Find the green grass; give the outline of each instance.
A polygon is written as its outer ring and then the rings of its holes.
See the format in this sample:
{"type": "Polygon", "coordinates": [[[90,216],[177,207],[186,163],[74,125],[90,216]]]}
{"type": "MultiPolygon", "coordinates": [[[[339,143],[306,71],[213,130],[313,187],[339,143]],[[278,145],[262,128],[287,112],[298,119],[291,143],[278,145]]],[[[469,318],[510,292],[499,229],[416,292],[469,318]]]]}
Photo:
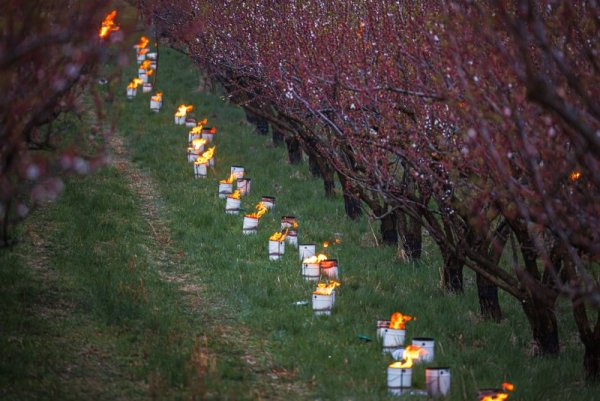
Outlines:
{"type": "MultiPolygon", "coordinates": [[[[238,108],[225,103],[222,95],[196,91],[200,76],[183,54],[162,47],[157,87],[165,92],[163,110],[156,115],[149,110],[149,96],[141,95],[131,101],[124,100],[123,83],[136,74],[133,65],[124,75],[124,80],[107,87],[115,91],[116,100],[109,106],[121,133],[125,136],[132,161],[153,179],[159,189],[154,200],[170,230],[169,245],[154,242],[151,229],[144,220],[144,206],[112,166],[93,176],[68,180],[66,191],[56,203],[31,216],[22,230],[23,242],[14,249],[0,251],[0,355],[0,399],[193,399],[237,400],[254,399],[387,400],[386,367],[391,358],[381,354],[381,343],[360,340],[358,334],[375,338],[375,322],[398,310],[418,317],[407,325],[407,338],[430,335],[436,339],[436,366],[451,366],[453,400],[473,399],[477,388],[498,386],[505,379],[516,384],[515,400],[598,400],[599,387],[583,387],[582,352],[567,304],[559,304],[562,352],[558,358],[531,358],[528,354],[531,335],[524,315],[516,301],[502,293],[501,300],[506,318],[500,325],[480,321],[473,274],[466,273],[467,291],[461,296],[444,294],[439,287],[441,260],[426,236],[424,259],[417,264],[396,261],[395,249],[371,246],[371,229],[365,218],[355,223],[345,218],[342,198],[325,199],[321,181],[311,178],[306,166],[288,166],[284,149],[272,147],[269,138],[255,135],[238,108]],[[301,280],[297,251],[287,245],[283,260],[268,262],[267,239],[278,228],[281,215],[295,214],[300,220],[299,241],[320,244],[341,232],[343,242],[329,250],[340,262],[341,284],[332,317],[314,317],[310,306],[295,306],[296,301],[309,300],[314,285],[301,280]],[[242,236],[242,217],[224,214],[224,202],[216,196],[218,179],[227,177],[230,165],[243,165],[253,181],[252,193],[242,201],[248,211],[264,195],[276,196],[276,208],[262,218],[257,236],[242,236]],[[185,156],[187,129],[173,125],[173,112],[179,103],[194,104],[194,114],[217,126],[217,163],[206,180],[195,180],[185,156]],[[43,233],[48,273],[29,267],[33,248],[31,230],[43,233]],[[180,283],[162,279],[167,273],[197,288],[194,292],[182,292],[180,283]],[[169,263],[153,258],[164,247],[169,263]]],[[[414,367],[413,387],[424,388],[424,366],[414,367]]]]}

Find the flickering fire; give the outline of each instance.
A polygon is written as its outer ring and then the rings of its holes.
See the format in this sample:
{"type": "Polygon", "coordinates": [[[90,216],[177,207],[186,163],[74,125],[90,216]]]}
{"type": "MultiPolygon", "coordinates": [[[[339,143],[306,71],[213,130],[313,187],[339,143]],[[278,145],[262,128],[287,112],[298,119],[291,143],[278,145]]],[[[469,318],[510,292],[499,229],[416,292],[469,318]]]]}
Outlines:
{"type": "Polygon", "coordinates": [[[143,36],[141,36],[140,41],[139,43],[135,45],[136,48],[141,49],[145,48],[147,47],[149,43],[149,39],[147,37],[143,36]]]}
{"type": "Polygon", "coordinates": [[[569,176],[569,179],[574,182],[581,178],[582,174],[580,171],[576,170],[572,172],[571,172],[569,176]]]}
{"type": "Polygon", "coordinates": [[[143,69],[146,70],[150,68],[151,62],[150,60],[146,60],[142,62],[142,63],[139,67],[139,69],[143,69]]]}
{"type": "Polygon", "coordinates": [[[194,162],[197,164],[203,164],[208,163],[213,156],[214,156],[215,148],[214,146],[205,151],[200,157],[199,155],[198,159],[194,162]]]}
{"type": "Polygon", "coordinates": [[[280,241],[278,242],[284,241],[287,234],[287,230],[283,231],[285,232],[277,232],[272,235],[269,239],[271,241],[280,241]]]}
{"type": "Polygon", "coordinates": [[[216,134],[217,130],[216,127],[211,127],[210,131],[208,131],[212,134],[216,134]]]}
{"type": "Polygon", "coordinates": [[[303,263],[309,264],[318,263],[327,259],[329,257],[323,254],[319,254],[305,259],[304,258],[303,263]]]}
{"type": "Polygon", "coordinates": [[[142,80],[138,78],[135,78],[128,84],[127,89],[132,89],[136,88],[144,82],[142,80]]]}
{"type": "Polygon", "coordinates": [[[150,76],[151,75],[154,73],[154,70],[150,68],[146,69],[146,75],[150,76]]]}
{"type": "Polygon", "coordinates": [[[203,126],[207,124],[207,119],[205,118],[202,120],[197,122],[197,126],[203,127],[203,126]]]}
{"type": "Polygon", "coordinates": [[[403,352],[403,360],[392,363],[389,367],[398,368],[411,368],[413,364],[413,360],[417,360],[428,353],[421,347],[414,345],[408,345],[403,352]]]}
{"type": "Polygon", "coordinates": [[[103,39],[109,36],[111,32],[120,30],[119,26],[115,25],[114,19],[117,15],[117,11],[113,10],[108,14],[102,22],[101,29],[100,27],[98,36],[103,39]]]}
{"type": "Polygon", "coordinates": [[[482,401],[503,401],[509,398],[509,393],[507,392],[511,392],[514,391],[515,386],[511,383],[505,382],[501,384],[504,391],[500,391],[494,394],[486,395],[480,400],[482,401]]]}
{"type": "Polygon", "coordinates": [[[330,295],[336,287],[340,286],[341,284],[340,282],[333,280],[327,284],[322,282],[318,283],[316,291],[313,292],[313,294],[322,295],[330,295]]]}
{"type": "Polygon", "coordinates": [[[188,147],[188,150],[192,151],[195,150],[197,151],[199,149],[207,143],[208,142],[204,139],[200,138],[196,138],[191,141],[191,146],[188,147]]]}
{"type": "Polygon", "coordinates": [[[241,197],[241,195],[240,190],[236,189],[232,194],[228,195],[228,198],[236,199],[240,199],[241,197]]]}
{"type": "Polygon", "coordinates": [[[326,240],[323,244],[323,246],[324,248],[328,248],[329,246],[329,242],[327,241],[326,240]]]}
{"type": "Polygon", "coordinates": [[[218,182],[221,184],[232,184],[234,179],[237,177],[235,177],[236,175],[232,173],[231,173],[229,177],[227,179],[221,180],[218,182]]]}
{"type": "Polygon", "coordinates": [[[151,97],[151,100],[155,102],[161,102],[162,100],[162,92],[157,92],[156,94],[151,97]]]}
{"type": "Polygon", "coordinates": [[[399,312],[394,312],[396,313],[393,313],[390,319],[390,324],[389,328],[393,329],[404,330],[405,328],[405,323],[409,321],[414,319],[414,318],[408,315],[403,315],[403,314],[399,312]]]}
{"type": "Polygon", "coordinates": [[[188,114],[187,113],[194,109],[192,105],[187,105],[183,104],[179,106],[177,111],[175,114],[176,117],[184,117],[188,114]]]}
{"type": "Polygon", "coordinates": [[[259,202],[255,207],[257,211],[251,214],[246,215],[246,217],[254,218],[259,219],[268,211],[268,208],[262,203],[264,202],[259,202]]]}

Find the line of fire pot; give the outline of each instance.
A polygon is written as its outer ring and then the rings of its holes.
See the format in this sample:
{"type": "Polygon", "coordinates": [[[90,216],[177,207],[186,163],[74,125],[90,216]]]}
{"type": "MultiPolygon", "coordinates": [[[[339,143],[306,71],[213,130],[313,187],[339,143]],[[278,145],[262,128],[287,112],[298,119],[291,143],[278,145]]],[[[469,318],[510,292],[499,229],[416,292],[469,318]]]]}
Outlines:
{"type": "MultiPolygon", "coordinates": [[[[149,39],[143,35],[139,41],[140,42],[133,46],[136,53],[136,58],[138,66],[138,77],[133,79],[128,85],[126,89],[127,98],[132,99],[137,96],[139,86],[142,85],[142,93],[149,93],[153,91],[153,86],[149,79],[157,69],[157,52],[151,52],[149,48],[149,39]]],[[[150,105],[150,109],[153,111],[158,112],[162,106],[162,92],[157,92],[156,94],[151,96],[150,105]]]]}

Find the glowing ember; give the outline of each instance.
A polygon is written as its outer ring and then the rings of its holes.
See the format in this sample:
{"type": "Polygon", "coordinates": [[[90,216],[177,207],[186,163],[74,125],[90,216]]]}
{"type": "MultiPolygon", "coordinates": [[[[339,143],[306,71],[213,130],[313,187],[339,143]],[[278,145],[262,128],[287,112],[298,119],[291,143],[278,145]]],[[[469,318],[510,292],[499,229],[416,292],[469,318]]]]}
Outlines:
{"type": "Polygon", "coordinates": [[[582,174],[580,171],[576,170],[570,173],[572,174],[569,175],[569,179],[574,182],[580,179],[582,175],[582,174]]]}
{"type": "Polygon", "coordinates": [[[496,393],[492,394],[486,395],[482,398],[481,397],[481,401],[503,401],[509,398],[509,396],[508,392],[513,392],[515,387],[512,383],[505,382],[501,384],[504,391],[500,391],[496,393]]]}
{"type": "Polygon", "coordinates": [[[183,104],[179,106],[177,111],[175,114],[176,117],[184,117],[188,114],[187,113],[194,109],[192,105],[187,106],[184,104],[183,104]]]}
{"type": "Polygon", "coordinates": [[[200,155],[194,163],[197,164],[204,164],[208,163],[213,156],[214,156],[215,148],[214,146],[205,151],[201,156],[200,155]]]}
{"type": "Polygon", "coordinates": [[[413,360],[418,360],[423,356],[427,354],[427,351],[420,347],[415,345],[409,345],[404,349],[403,356],[403,360],[393,363],[389,366],[393,368],[411,368],[413,364],[413,360]]]}
{"type": "Polygon", "coordinates": [[[212,127],[209,132],[209,133],[214,134],[216,134],[217,130],[216,127],[212,127]]]}
{"type": "Polygon", "coordinates": [[[151,98],[152,101],[157,102],[161,102],[162,100],[162,92],[158,92],[153,96],[151,98]]]}
{"type": "Polygon", "coordinates": [[[138,78],[135,78],[128,84],[127,89],[134,89],[136,88],[144,82],[142,80],[138,78]]]}
{"type": "Polygon", "coordinates": [[[403,315],[403,314],[399,312],[394,312],[396,313],[393,313],[390,320],[390,324],[389,328],[394,329],[404,330],[405,328],[405,323],[413,319],[414,318],[408,315],[403,315]]]}
{"type": "Polygon", "coordinates": [[[322,295],[329,295],[332,293],[335,288],[341,285],[342,284],[337,281],[333,280],[331,282],[327,284],[321,282],[317,284],[317,289],[313,293],[313,294],[322,295]]]}
{"type": "Polygon", "coordinates": [[[241,194],[239,190],[235,190],[232,194],[228,195],[228,198],[236,199],[240,199],[241,198],[241,194]]]}
{"type": "Polygon", "coordinates": [[[323,246],[324,248],[328,248],[329,246],[329,242],[327,241],[326,240],[323,244],[323,246]]]}
{"type": "Polygon", "coordinates": [[[140,41],[139,43],[135,45],[136,48],[141,49],[145,48],[147,47],[149,43],[149,39],[147,37],[143,36],[141,36],[140,41]]]}
{"type": "Polygon", "coordinates": [[[251,214],[246,215],[246,217],[260,219],[268,210],[268,208],[262,203],[264,202],[259,202],[255,207],[257,211],[251,214]]]}
{"type": "Polygon", "coordinates": [[[328,258],[327,256],[323,254],[319,254],[305,259],[304,258],[303,263],[308,264],[320,263],[320,262],[325,260],[328,258]]]}
{"type": "Polygon", "coordinates": [[[278,242],[284,241],[287,234],[287,230],[283,232],[277,232],[272,235],[269,239],[271,241],[280,241],[278,242]]]}
{"type": "Polygon", "coordinates": [[[115,25],[114,19],[117,15],[117,11],[113,10],[108,14],[102,22],[101,29],[100,27],[98,36],[103,39],[109,36],[111,32],[120,30],[120,27],[115,25]]]}

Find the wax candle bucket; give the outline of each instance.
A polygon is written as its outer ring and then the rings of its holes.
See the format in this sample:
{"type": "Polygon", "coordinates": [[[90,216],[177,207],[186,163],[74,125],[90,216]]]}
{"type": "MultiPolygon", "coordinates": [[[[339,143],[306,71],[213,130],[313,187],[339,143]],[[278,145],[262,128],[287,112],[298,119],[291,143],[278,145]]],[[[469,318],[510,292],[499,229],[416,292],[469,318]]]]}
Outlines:
{"type": "Polygon", "coordinates": [[[213,141],[214,137],[214,133],[209,131],[204,131],[203,129],[202,134],[202,138],[206,139],[209,143],[213,141]]]}
{"type": "Polygon", "coordinates": [[[383,339],[385,331],[389,328],[390,322],[389,320],[377,320],[376,325],[376,330],[377,338],[381,340],[383,339]]]}
{"type": "Polygon", "coordinates": [[[137,88],[127,88],[127,98],[130,99],[134,98],[137,94],[137,88]]]}
{"type": "Polygon", "coordinates": [[[214,156],[210,158],[209,161],[209,166],[215,166],[216,162],[216,160],[214,156]]]}
{"type": "Polygon", "coordinates": [[[150,68],[153,70],[156,70],[157,68],[157,62],[154,60],[152,60],[150,64],[150,68]]]}
{"type": "Polygon", "coordinates": [[[155,52],[149,52],[146,54],[146,58],[148,58],[150,60],[156,60],[157,58],[157,53],[155,52]]]}
{"type": "Polygon", "coordinates": [[[194,163],[194,177],[197,178],[206,178],[207,176],[207,170],[208,164],[206,163],[194,163]]]}
{"type": "Polygon", "coordinates": [[[250,193],[251,185],[251,179],[249,178],[239,178],[241,179],[237,179],[236,183],[237,185],[237,189],[239,189],[242,196],[246,195],[250,193]]]}
{"type": "Polygon", "coordinates": [[[142,93],[148,93],[152,91],[152,83],[147,83],[149,82],[142,84],[142,93]]]}
{"type": "Polygon", "coordinates": [[[146,54],[144,53],[139,53],[138,51],[136,59],[138,64],[141,64],[146,58],[146,54]]]}
{"type": "Polygon", "coordinates": [[[230,170],[230,174],[234,177],[232,178],[236,179],[236,180],[244,177],[244,167],[240,166],[231,166],[230,170]]]}
{"type": "Polygon", "coordinates": [[[410,388],[412,384],[412,368],[401,368],[393,367],[390,365],[387,369],[387,382],[388,390],[391,394],[395,395],[399,395],[403,394],[406,390],[410,388]]]}
{"type": "Polygon", "coordinates": [[[263,196],[261,199],[261,201],[266,208],[271,209],[275,206],[275,198],[270,196],[263,196]]]}
{"type": "Polygon", "coordinates": [[[201,135],[199,134],[192,134],[191,132],[189,133],[188,134],[188,142],[190,143],[195,139],[200,139],[201,137],[201,135]]]}
{"type": "Polygon", "coordinates": [[[298,250],[299,248],[299,259],[302,261],[310,257],[315,256],[316,250],[316,245],[314,244],[300,244],[298,250]]]}
{"type": "Polygon", "coordinates": [[[259,219],[254,217],[244,216],[243,225],[243,234],[256,234],[258,229],[258,225],[259,219]]]}
{"type": "Polygon", "coordinates": [[[220,182],[219,184],[218,191],[218,195],[220,199],[224,199],[228,197],[228,195],[232,194],[233,190],[233,184],[228,182],[220,182]]]}
{"type": "Polygon", "coordinates": [[[287,228],[291,229],[298,225],[297,220],[298,219],[294,216],[282,216],[281,221],[281,228],[282,230],[287,228]]]}
{"type": "Polygon", "coordinates": [[[297,247],[298,246],[298,242],[297,231],[293,229],[288,229],[287,235],[285,239],[287,243],[295,247],[297,247]]]}
{"type": "Polygon", "coordinates": [[[226,199],[225,212],[228,214],[239,214],[240,209],[241,201],[240,199],[236,199],[231,197],[227,197],[226,199]]]}
{"type": "Polygon", "coordinates": [[[160,101],[150,100],[150,109],[153,111],[157,112],[161,109],[162,105],[162,101],[160,101]]]}
{"type": "Polygon", "coordinates": [[[139,68],[138,71],[138,78],[143,79],[142,76],[147,74],[147,70],[144,68],[139,68]]]}
{"type": "Polygon", "coordinates": [[[303,278],[307,281],[318,281],[320,276],[320,269],[319,262],[311,263],[307,263],[303,261],[301,271],[303,278]]]}
{"type": "Polygon", "coordinates": [[[402,347],[404,345],[405,337],[405,329],[393,329],[388,327],[388,328],[384,330],[383,341],[383,346],[382,348],[384,353],[390,353],[397,349],[402,347]]]}
{"type": "Polygon", "coordinates": [[[322,275],[331,279],[338,279],[338,267],[337,260],[335,259],[327,259],[320,262],[320,272],[322,275]]]}
{"type": "Polygon", "coordinates": [[[269,240],[269,260],[273,261],[275,260],[279,260],[283,255],[285,251],[285,242],[283,241],[277,241],[269,240]]]}
{"type": "Polygon", "coordinates": [[[188,162],[192,163],[195,162],[202,152],[204,150],[192,148],[188,148],[187,156],[188,162]]]}
{"type": "Polygon", "coordinates": [[[436,398],[440,397],[444,397],[448,395],[450,391],[451,382],[450,369],[447,367],[433,367],[425,369],[426,381],[427,394],[431,397],[436,398]]]}
{"type": "Polygon", "coordinates": [[[312,299],[312,307],[314,314],[318,316],[321,315],[330,315],[333,307],[335,296],[334,291],[330,294],[314,294],[313,292],[312,299]]]}
{"type": "Polygon", "coordinates": [[[196,121],[195,119],[190,117],[191,118],[185,118],[185,126],[188,128],[192,128],[196,126],[196,121]]]}
{"type": "Polygon", "coordinates": [[[185,123],[185,116],[176,116],[175,115],[174,120],[175,125],[184,125],[185,123]]]}
{"type": "Polygon", "coordinates": [[[420,337],[416,337],[412,339],[412,344],[421,347],[427,353],[419,357],[419,362],[429,363],[433,362],[434,358],[434,348],[435,342],[433,338],[420,337]]]}
{"type": "Polygon", "coordinates": [[[141,79],[143,83],[148,83],[148,76],[145,71],[144,73],[139,75],[139,79],[141,79]]]}

